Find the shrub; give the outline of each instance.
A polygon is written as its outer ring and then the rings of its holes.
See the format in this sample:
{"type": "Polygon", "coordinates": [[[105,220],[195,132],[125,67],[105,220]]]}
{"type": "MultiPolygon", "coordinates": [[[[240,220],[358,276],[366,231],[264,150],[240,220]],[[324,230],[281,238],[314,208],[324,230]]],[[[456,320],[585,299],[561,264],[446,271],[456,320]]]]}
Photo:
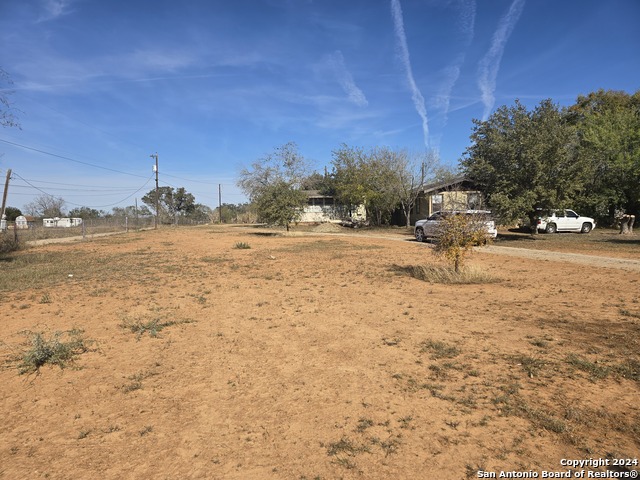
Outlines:
{"type": "Polygon", "coordinates": [[[454,264],[454,269],[456,273],[460,270],[465,258],[470,252],[473,246],[487,243],[489,240],[484,222],[480,219],[473,218],[469,215],[459,214],[445,216],[439,224],[436,234],[438,241],[434,248],[434,254],[443,256],[454,264]]]}
{"type": "Polygon", "coordinates": [[[237,242],[234,247],[234,248],[239,249],[250,249],[251,247],[248,243],[244,242],[237,242]]]}
{"type": "Polygon", "coordinates": [[[15,237],[13,233],[7,232],[0,232],[0,255],[2,255],[13,252],[19,250],[22,246],[20,240],[15,237]]]}
{"type": "Polygon", "coordinates": [[[20,357],[20,361],[18,368],[20,374],[38,373],[40,368],[47,364],[59,366],[61,368],[65,368],[67,364],[73,362],[74,357],[88,350],[85,339],[82,336],[83,331],[74,329],[66,332],[55,332],[48,339],[43,332],[26,332],[29,347],[20,357]],[[64,336],[68,336],[69,340],[65,341],[61,340],[64,336]]]}
{"type": "Polygon", "coordinates": [[[120,326],[125,329],[130,330],[131,332],[136,334],[138,340],[146,333],[148,333],[150,337],[158,337],[160,331],[167,327],[180,324],[192,323],[192,320],[172,320],[162,321],[159,319],[152,319],[147,321],[143,321],[139,319],[133,319],[125,318],[120,326]]]}

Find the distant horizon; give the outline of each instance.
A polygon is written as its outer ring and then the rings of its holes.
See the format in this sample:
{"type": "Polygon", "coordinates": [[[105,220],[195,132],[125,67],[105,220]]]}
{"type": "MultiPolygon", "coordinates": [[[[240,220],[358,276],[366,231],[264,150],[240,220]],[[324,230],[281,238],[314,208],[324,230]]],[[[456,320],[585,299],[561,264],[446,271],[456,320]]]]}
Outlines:
{"type": "Polygon", "coordinates": [[[158,153],[160,186],[185,187],[200,203],[216,209],[220,184],[223,203],[236,204],[248,201],[236,184],[238,171],[287,142],[294,142],[319,173],[331,168],[331,152],[344,144],[367,149],[382,146],[418,152],[438,151],[444,165],[455,167],[470,143],[474,119],[484,120],[499,107],[519,100],[529,109],[548,98],[562,107],[574,104],[578,97],[600,90],[639,91],[640,2],[629,0],[606,3],[597,1],[499,0],[492,2],[434,0],[336,1],[243,0],[235,3],[199,1],[157,7],[156,2],[135,0],[126,3],[91,0],[6,0],[0,7],[0,38],[4,46],[1,67],[14,83],[0,82],[0,92],[10,100],[22,129],[0,127],[0,180],[3,185],[7,169],[14,170],[6,204],[20,209],[43,193],[65,199],[67,211],[80,206],[102,210],[128,206],[154,188],[153,157],[158,153]]]}

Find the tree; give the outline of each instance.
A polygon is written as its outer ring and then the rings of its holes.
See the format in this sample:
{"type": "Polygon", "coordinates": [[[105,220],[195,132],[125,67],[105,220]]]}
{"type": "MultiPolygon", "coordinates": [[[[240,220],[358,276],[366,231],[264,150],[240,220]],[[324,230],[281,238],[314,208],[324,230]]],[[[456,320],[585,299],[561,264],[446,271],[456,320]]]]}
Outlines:
{"type": "Polygon", "coordinates": [[[173,208],[176,215],[187,216],[194,213],[196,208],[195,198],[193,194],[187,192],[184,187],[179,187],[175,192],[173,196],[173,208]]]}
{"type": "Polygon", "coordinates": [[[258,220],[271,224],[284,226],[288,232],[291,224],[298,221],[300,217],[307,198],[304,192],[296,188],[286,181],[280,180],[275,183],[263,188],[255,201],[258,214],[258,220]]]}
{"type": "Polygon", "coordinates": [[[486,121],[474,120],[474,128],[471,136],[472,144],[467,150],[461,163],[464,174],[487,195],[489,205],[503,222],[513,222],[524,217],[529,217],[532,234],[536,233],[536,218],[539,212],[566,206],[579,194],[585,182],[585,170],[573,153],[576,142],[575,130],[567,121],[566,115],[550,100],[544,100],[530,113],[518,100],[513,107],[502,106],[486,121]]]}
{"type": "MultiPolygon", "coordinates": [[[[221,206],[222,214],[222,223],[254,223],[257,219],[257,218],[250,203],[234,204],[223,203],[221,206]]],[[[220,207],[217,207],[212,214],[214,221],[219,221],[221,217],[220,214],[220,207]]]]}
{"type": "Polygon", "coordinates": [[[304,179],[308,177],[309,168],[307,160],[298,153],[297,146],[294,142],[290,142],[282,146],[275,148],[273,153],[269,154],[254,162],[250,168],[243,168],[239,176],[238,185],[252,201],[261,194],[263,189],[277,184],[280,182],[285,182],[295,189],[301,189],[303,184],[304,179]]]}
{"type": "Polygon", "coordinates": [[[640,209],[640,90],[632,96],[624,92],[599,90],[586,96],[579,96],[576,103],[568,109],[568,119],[577,130],[578,134],[577,156],[585,167],[587,176],[585,187],[577,203],[579,207],[598,220],[606,219],[612,224],[617,209],[636,212],[640,209]]]}
{"type": "Polygon", "coordinates": [[[60,197],[56,197],[46,194],[44,194],[37,197],[31,202],[24,206],[25,208],[30,215],[37,217],[55,218],[56,217],[64,217],[64,213],[63,211],[66,201],[60,197]]]}
{"type": "Polygon", "coordinates": [[[17,119],[16,114],[17,110],[13,106],[9,98],[13,92],[9,89],[13,83],[7,72],[0,68],[0,125],[4,127],[15,127],[20,128],[20,125],[17,119]]]}
{"type": "Polygon", "coordinates": [[[419,194],[419,187],[432,172],[437,163],[436,155],[432,151],[422,155],[411,154],[405,150],[396,150],[386,147],[374,148],[368,151],[344,144],[333,152],[333,175],[336,195],[341,202],[351,206],[364,204],[369,217],[378,225],[388,222],[393,213],[400,204],[406,219],[406,225],[410,227],[410,214],[419,194]]]}
{"type": "Polygon", "coordinates": [[[299,154],[295,143],[290,142],[280,147],[276,147],[273,153],[269,154],[253,163],[250,169],[245,168],[241,170],[238,184],[256,207],[258,220],[278,225],[285,226],[288,232],[291,223],[295,222],[299,219],[308,197],[302,191],[303,182],[308,176],[309,167],[305,158],[299,154]]]}
{"type": "Polygon", "coordinates": [[[21,210],[15,207],[7,206],[5,209],[6,220],[12,222],[19,216],[23,215],[22,214],[21,210]]]}
{"type": "Polygon", "coordinates": [[[157,194],[158,202],[158,212],[156,212],[156,189],[152,190],[142,197],[142,202],[158,215],[161,223],[170,223],[172,218],[175,223],[177,223],[178,216],[185,216],[193,212],[195,207],[195,198],[193,194],[187,192],[184,187],[180,187],[175,191],[173,187],[165,186],[159,188],[157,194]]]}
{"type": "Polygon", "coordinates": [[[99,218],[104,216],[104,212],[88,207],[78,207],[69,211],[69,216],[73,218],[81,218],[85,220],[88,219],[99,218]]]}
{"type": "Polygon", "coordinates": [[[358,147],[352,147],[345,144],[333,152],[333,174],[335,181],[335,189],[338,200],[342,203],[351,207],[364,204],[368,218],[372,219],[375,224],[380,225],[388,221],[398,202],[396,195],[397,178],[394,169],[395,152],[385,148],[375,149],[368,152],[358,147]]]}
{"type": "Polygon", "coordinates": [[[214,221],[214,211],[209,207],[205,205],[199,203],[195,203],[186,215],[186,217],[195,222],[202,223],[210,222],[214,221]]]}
{"type": "Polygon", "coordinates": [[[426,178],[428,178],[434,173],[438,160],[436,153],[431,151],[419,156],[409,154],[406,150],[396,151],[390,150],[386,152],[389,157],[389,165],[392,171],[395,175],[391,187],[395,197],[396,204],[400,205],[405,216],[407,229],[411,227],[411,219],[410,214],[417,200],[420,193],[419,187],[425,183],[426,178]]]}

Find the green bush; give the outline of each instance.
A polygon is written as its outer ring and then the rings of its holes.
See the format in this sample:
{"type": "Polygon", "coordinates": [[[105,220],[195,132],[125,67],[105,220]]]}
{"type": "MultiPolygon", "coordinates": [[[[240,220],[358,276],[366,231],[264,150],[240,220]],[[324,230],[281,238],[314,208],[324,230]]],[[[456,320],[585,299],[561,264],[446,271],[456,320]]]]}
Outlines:
{"type": "Polygon", "coordinates": [[[74,329],[66,332],[55,332],[48,339],[43,332],[26,332],[28,339],[28,349],[20,355],[18,368],[20,374],[38,373],[41,367],[48,364],[65,368],[67,364],[73,362],[74,357],[88,350],[86,341],[82,336],[83,331],[74,329]],[[65,336],[69,338],[66,342],[62,340],[65,336]]]}

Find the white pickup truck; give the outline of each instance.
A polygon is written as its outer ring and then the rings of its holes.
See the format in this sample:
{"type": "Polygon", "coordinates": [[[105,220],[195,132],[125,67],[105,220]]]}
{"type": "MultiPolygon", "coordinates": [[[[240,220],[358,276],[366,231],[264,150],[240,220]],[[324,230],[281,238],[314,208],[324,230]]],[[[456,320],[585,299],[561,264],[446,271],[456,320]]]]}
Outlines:
{"type": "Polygon", "coordinates": [[[581,216],[574,211],[569,209],[554,211],[548,216],[538,218],[537,223],[537,230],[548,233],[565,232],[573,232],[588,233],[595,227],[596,223],[593,218],[581,216]]]}

